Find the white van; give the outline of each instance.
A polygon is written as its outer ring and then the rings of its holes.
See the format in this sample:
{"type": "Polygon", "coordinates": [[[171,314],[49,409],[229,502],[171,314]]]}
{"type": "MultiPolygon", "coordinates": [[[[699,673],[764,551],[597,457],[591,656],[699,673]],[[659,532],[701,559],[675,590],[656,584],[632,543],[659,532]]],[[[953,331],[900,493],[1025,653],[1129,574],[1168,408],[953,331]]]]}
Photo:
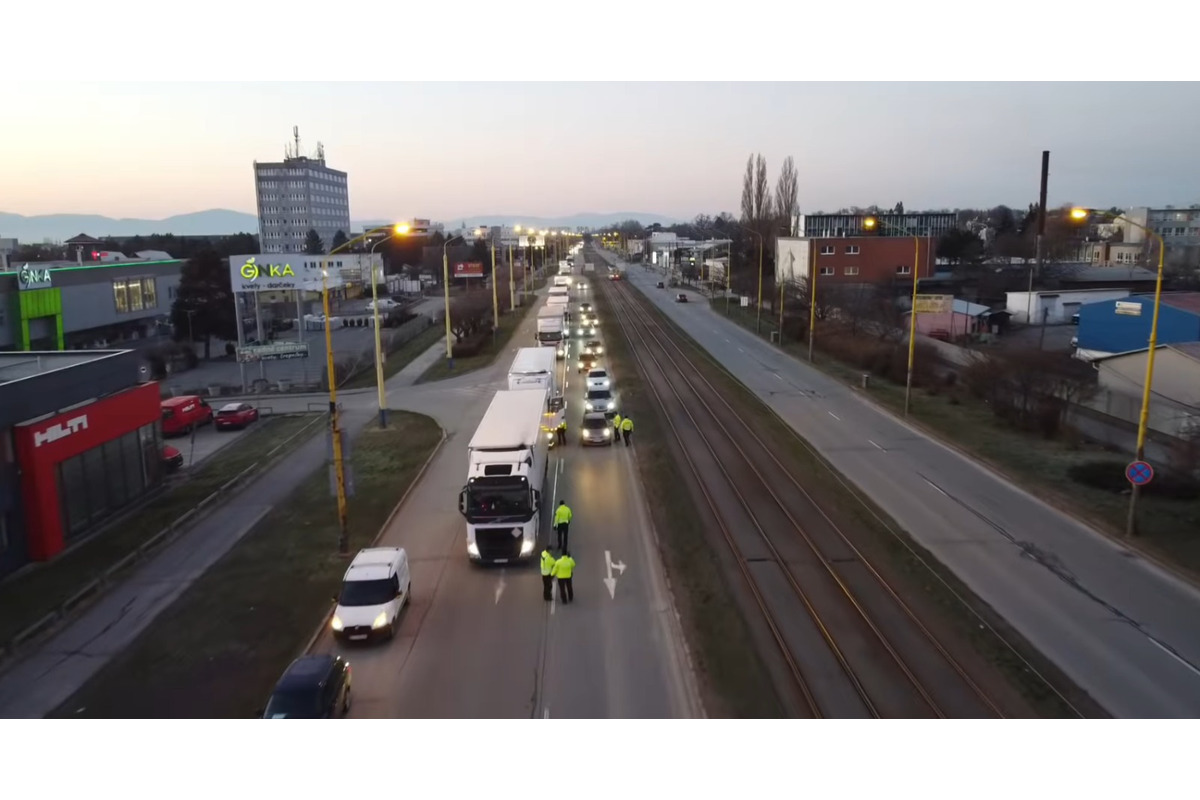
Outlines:
{"type": "Polygon", "coordinates": [[[337,605],[330,625],[335,637],[341,640],[362,641],[381,635],[390,640],[395,634],[400,611],[409,602],[411,594],[411,576],[406,550],[396,547],[362,549],[355,557],[344,576],[340,595],[335,598],[337,605]]]}

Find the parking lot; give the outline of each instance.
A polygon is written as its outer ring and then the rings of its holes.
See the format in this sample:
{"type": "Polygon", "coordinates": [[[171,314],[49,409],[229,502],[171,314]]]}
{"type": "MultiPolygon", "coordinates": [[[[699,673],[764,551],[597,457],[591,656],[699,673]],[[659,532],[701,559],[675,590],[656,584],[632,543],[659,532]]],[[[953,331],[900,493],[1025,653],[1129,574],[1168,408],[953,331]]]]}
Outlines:
{"type": "MultiPolygon", "coordinates": [[[[214,425],[205,425],[196,429],[189,435],[164,436],[164,444],[179,450],[183,457],[183,465],[177,473],[183,474],[191,469],[195,469],[208,458],[226,446],[237,440],[260,424],[262,420],[268,419],[272,410],[268,405],[258,406],[260,413],[260,421],[252,423],[246,428],[239,430],[217,430],[214,425]]],[[[214,414],[223,405],[218,403],[213,405],[214,414]]]]}

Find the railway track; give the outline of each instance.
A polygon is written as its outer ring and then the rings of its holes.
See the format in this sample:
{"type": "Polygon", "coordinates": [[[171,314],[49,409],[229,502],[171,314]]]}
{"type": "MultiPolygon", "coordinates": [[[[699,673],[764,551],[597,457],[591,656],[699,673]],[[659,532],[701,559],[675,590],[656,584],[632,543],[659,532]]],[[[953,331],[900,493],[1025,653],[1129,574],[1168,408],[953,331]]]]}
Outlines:
{"type": "Polygon", "coordinates": [[[1003,717],[1003,713],[937,639],[776,455],[702,373],[696,360],[679,344],[680,334],[661,324],[634,295],[633,288],[601,281],[644,379],[664,413],[690,471],[704,490],[706,503],[811,715],[822,717],[853,718],[1003,717]]]}

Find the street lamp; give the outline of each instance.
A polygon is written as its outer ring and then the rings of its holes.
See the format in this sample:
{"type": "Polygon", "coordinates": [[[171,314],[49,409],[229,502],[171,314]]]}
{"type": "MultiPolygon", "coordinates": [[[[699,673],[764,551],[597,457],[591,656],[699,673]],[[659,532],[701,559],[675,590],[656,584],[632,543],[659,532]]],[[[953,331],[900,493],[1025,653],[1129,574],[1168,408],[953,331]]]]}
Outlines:
{"type": "MultiPolygon", "coordinates": [[[[1165,260],[1165,243],[1158,233],[1146,226],[1124,217],[1125,222],[1143,231],[1158,244],[1158,256],[1154,304],[1148,346],[1147,363],[1137,432],[1136,461],[1143,461],[1145,454],[1145,441],[1147,434],[1149,410],[1158,338],[1158,328],[1165,260]]],[[[1136,536],[1136,509],[1140,486],[1133,483],[1130,498],[1126,529],[1126,536],[1136,536]]],[[[1102,210],[1082,208],[1073,208],[1068,215],[1073,222],[1085,222],[1092,214],[1113,218],[1118,216],[1102,210]]]]}
{"type": "Polygon", "coordinates": [[[444,295],[444,321],[446,344],[446,356],[449,367],[453,369],[453,358],[451,324],[450,307],[448,257],[448,246],[458,240],[466,241],[460,233],[446,240],[443,244],[443,273],[444,295]]]}
{"type": "Polygon", "coordinates": [[[374,270],[374,257],[376,249],[383,241],[388,241],[391,235],[404,236],[408,234],[411,229],[409,225],[401,223],[388,228],[376,229],[376,231],[386,231],[390,236],[381,238],[373,244],[369,252],[369,260],[368,267],[370,271],[372,287],[372,301],[375,353],[375,363],[377,383],[379,422],[381,428],[386,428],[387,422],[387,408],[383,361],[383,349],[381,343],[381,336],[377,288],[378,284],[374,270]]]}
{"type": "MultiPolygon", "coordinates": [[[[909,416],[911,392],[914,368],[916,323],[917,315],[917,301],[919,266],[919,253],[920,237],[913,233],[914,247],[914,260],[912,270],[913,279],[910,318],[909,347],[907,368],[904,415],[909,416]]],[[[863,223],[863,227],[870,232],[880,226],[889,228],[908,235],[907,231],[875,217],[867,217],[863,223]]]]}

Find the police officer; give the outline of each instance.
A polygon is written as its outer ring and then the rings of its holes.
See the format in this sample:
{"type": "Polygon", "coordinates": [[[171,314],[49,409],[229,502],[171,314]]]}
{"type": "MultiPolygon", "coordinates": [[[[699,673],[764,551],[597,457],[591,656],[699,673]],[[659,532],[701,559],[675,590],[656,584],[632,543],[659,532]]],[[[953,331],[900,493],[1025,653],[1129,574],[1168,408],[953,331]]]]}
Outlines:
{"type": "Polygon", "coordinates": [[[561,501],[555,512],[553,522],[558,535],[558,550],[566,552],[568,541],[569,525],[572,518],[572,511],[563,500],[561,501]]]}
{"type": "Polygon", "coordinates": [[[552,553],[552,549],[548,543],[541,553],[540,562],[543,585],[544,600],[548,601],[552,600],[553,583],[553,570],[556,560],[552,553]]]}
{"type": "Polygon", "coordinates": [[[560,422],[556,429],[558,442],[561,446],[566,444],[567,424],[564,417],[560,422]]]}
{"type": "Polygon", "coordinates": [[[621,430],[622,418],[620,414],[616,413],[613,418],[613,423],[614,431],[613,429],[614,440],[620,439],[621,435],[621,430]]]}
{"type": "Polygon", "coordinates": [[[553,573],[558,581],[561,601],[565,604],[573,602],[573,573],[576,563],[565,548],[562,555],[554,562],[553,573]]]}
{"type": "Polygon", "coordinates": [[[620,430],[623,436],[624,445],[629,447],[633,430],[633,423],[631,418],[627,417],[621,422],[620,430]]]}

